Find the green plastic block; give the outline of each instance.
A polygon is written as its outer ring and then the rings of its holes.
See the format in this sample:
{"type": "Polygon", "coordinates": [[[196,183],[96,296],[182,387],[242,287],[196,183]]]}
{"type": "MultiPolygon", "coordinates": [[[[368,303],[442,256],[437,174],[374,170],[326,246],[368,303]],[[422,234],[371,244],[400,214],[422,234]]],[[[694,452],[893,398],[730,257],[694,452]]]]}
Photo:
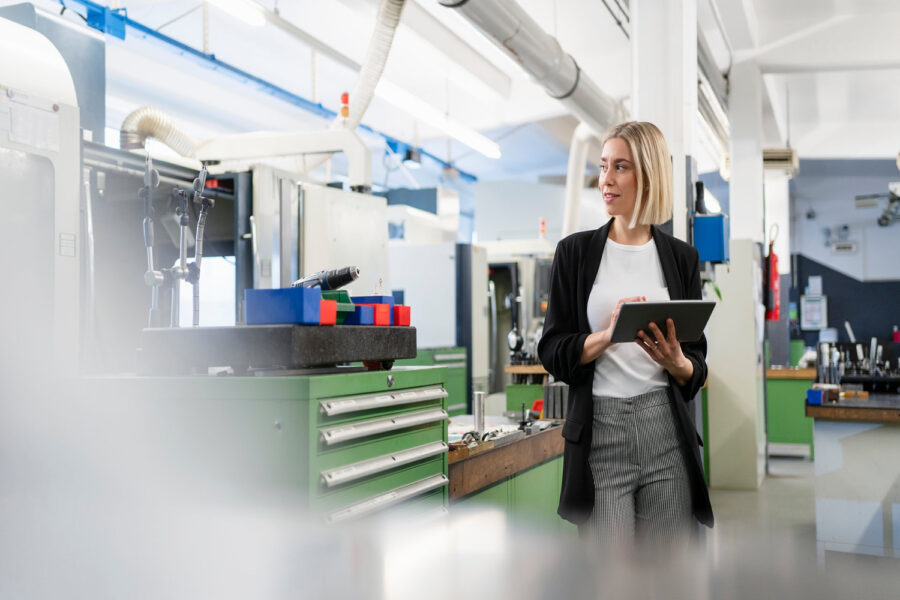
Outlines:
{"type": "Polygon", "coordinates": [[[355,306],[351,300],[347,290],[326,290],[322,292],[322,298],[328,300],[335,300],[337,303],[337,324],[342,324],[348,315],[353,314],[355,306]]]}

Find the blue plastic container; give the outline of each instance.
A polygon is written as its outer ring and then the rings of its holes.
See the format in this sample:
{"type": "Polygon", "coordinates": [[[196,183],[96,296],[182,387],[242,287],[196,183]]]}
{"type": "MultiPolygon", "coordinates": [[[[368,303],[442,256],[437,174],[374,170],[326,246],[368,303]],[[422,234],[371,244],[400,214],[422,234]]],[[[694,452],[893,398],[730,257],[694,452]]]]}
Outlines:
{"type": "Polygon", "coordinates": [[[727,263],[730,259],[729,236],[729,229],[728,216],[723,214],[706,215],[698,214],[693,217],[693,243],[699,254],[699,262],[727,263]]]}
{"type": "Polygon", "coordinates": [[[823,397],[824,393],[823,390],[813,389],[808,389],[806,393],[806,403],[809,405],[823,405],[823,397]]]}
{"type": "Polygon", "coordinates": [[[299,288],[267,289],[246,289],[244,293],[244,307],[245,323],[249,325],[268,324],[297,324],[318,325],[320,321],[321,290],[317,288],[299,288]]]}

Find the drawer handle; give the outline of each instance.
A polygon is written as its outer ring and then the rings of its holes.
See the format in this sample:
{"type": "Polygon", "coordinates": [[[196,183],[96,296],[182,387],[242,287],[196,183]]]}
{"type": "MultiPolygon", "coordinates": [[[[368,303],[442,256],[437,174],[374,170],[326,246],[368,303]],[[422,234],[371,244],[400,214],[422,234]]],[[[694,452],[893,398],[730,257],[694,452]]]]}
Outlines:
{"type": "Polygon", "coordinates": [[[415,403],[446,398],[448,394],[444,388],[439,387],[421,389],[352,397],[333,399],[320,401],[320,411],[329,416],[362,411],[371,409],[415,403]]]}
{"type": "Polygon", "coordinates": [[[466,368],[466,361],[461,362],[436,362],[434,366],[449,368],[466,368]]]}
{"type": "Polygon", "coordinates": [[[327,516],[327,522],[333,523],[361,517],[441,487],[448,485],[449,481],[445,474],[441,473],[426,478],[372,497],[333,512],[327,516]]]}
{"type": "Polygon", "coordinates": [[[448,445],[442,441],[436,441],[385,455],[324,471],[320,475],[321,482],[329,488],[360,479],[364,477],[379,473],[420,460],[448,452],[448,445]]]}
{"type": "Polygon", "coordinates": [[[431,409],[423,411],[395,416],[364,421],[350,425],[339,426],[320,430],[320,440],[328,446],[338,443],[373,435],[402,429],[423,424],[446,420],[449,418],[447,412],[442,409],[431,409]]]}
{"type": "Polygon", "coordinates": [[[464,364],[467,356],[463,353],[438,353],[433,356],[435,362],[454,361],[462,361],[464,364]]]}

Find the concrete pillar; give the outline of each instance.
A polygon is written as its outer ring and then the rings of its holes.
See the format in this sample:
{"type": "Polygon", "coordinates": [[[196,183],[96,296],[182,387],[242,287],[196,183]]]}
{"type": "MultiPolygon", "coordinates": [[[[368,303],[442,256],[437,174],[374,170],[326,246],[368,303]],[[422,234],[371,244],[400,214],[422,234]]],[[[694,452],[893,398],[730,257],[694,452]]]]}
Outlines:
{"type": "Polygon", "coordinates": [[[762,304],[764,262],[761,244],[764,240],[764,178],[762,160],[762,77],[756,65],[742,63],[734,66],[730,75],[729,117],[731,128],[730,202],[731,260],[730,265],[716,265],[715,280],[723,299],[717,304],[707,329],[709,377],[708,382],[710,481],[712,487],[757,489],[765,476],[766,444],[763,369],[764,308],[762,304]]]}
{"type": "Polygon", "coordinates": [[[763,201],[764,179],[762,159],[762,130],[763,80],[759,69],[755,64],[739,63],[734,66],[730,74],[729,119],[731,126],[730,177],[730,222],[732,239],[751,239],[758,242],[764,242],[764,205],[763,201]]]}
{"type": "Polygon", "coordinates": [[[631,0],[632,84],[632,115],[635,120],[650,121],[657,125],[665,136],[672,156],[674,188],[673,209],[673,233],[678,239],[688,240],[688,204],[693,198],[692,187],[696,169],[693,165],[694,132],[697,116],[697,0],[631,0]]]}

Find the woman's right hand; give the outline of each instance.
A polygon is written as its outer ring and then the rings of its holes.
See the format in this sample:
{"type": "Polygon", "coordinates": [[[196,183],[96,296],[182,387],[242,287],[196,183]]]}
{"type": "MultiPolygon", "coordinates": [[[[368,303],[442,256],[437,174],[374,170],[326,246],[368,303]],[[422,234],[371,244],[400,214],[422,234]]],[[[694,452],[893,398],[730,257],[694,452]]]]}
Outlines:
{"type": "Polygon", "coordinates": [[[580,362],[582,365],[594,361],[604,352],[608,349],[611,344],[611,337],[622,305],[627,302],[641,302],[646,301],[646,296],[634,296],[620,299],[611,314],[610,323],[606,329],[589,334],[585,341],[580,362]]]}

